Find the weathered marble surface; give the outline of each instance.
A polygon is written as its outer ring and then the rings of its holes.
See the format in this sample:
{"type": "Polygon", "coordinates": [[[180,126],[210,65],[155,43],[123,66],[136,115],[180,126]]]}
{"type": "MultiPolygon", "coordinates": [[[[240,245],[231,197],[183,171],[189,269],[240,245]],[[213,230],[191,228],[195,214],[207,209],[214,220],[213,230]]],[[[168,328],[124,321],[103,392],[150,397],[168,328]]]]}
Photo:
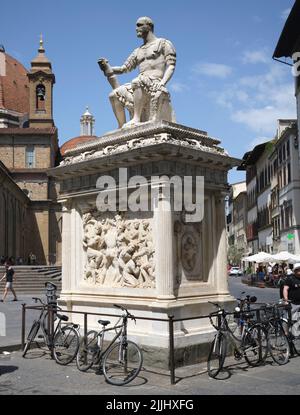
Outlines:
{"type": "Polygon", "coordinates": [[[149,120],[154,121],[164,119],[170,121],[174,121],[173,111],[171,106],[170,95],[166,87],[167,82],[171,79],[175,70],[176,60],[176,52],[174,47],[170,41],[162,38],[157,38],[154,34],[154,24],[151,18],[147,17],[142,17],[137,20],[136,27],[137,36],[143,40],[143,45],[135,49],[122,66],[111,67],[106,57],[99,59],[98,63],[101,69],[104,73],[113,89],[112,93],[109,96],[112,107],[120,128],[127,128],[132,127],[149,120]],[[138,67],[140,73],[133,81],[120,86],[116,75],[130,72],[138,67]],[[126,123],[125,107],[128,111],[131,119],[126,123]]]}
{"type": "Polygon", "coordinates": [[[99,286],[118,287],[145,288],[155,288],[154,265],[154,249],[150,221],[146,219],[129,219],[124,215],[103,214],[103,213],[91,210],[83,215],[83,247],[86,253],[86,261],[84,273],[84,279],[90,284],[99,286]]]}

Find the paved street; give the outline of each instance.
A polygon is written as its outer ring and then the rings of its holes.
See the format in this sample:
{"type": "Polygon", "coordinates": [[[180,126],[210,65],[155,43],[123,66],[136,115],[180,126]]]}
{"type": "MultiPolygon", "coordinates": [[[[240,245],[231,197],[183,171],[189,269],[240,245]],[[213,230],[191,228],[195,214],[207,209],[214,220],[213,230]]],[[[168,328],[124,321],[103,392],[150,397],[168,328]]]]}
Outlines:
{"type": "MultiPolygon", "coordinates": [[[[123,387],[117,387],[106,384],[103,376],[97,374],[92,370],[87,373],[82,373],[77,370],[75,363],[65,366],[60,366],[50,359],[48,351],[36,349],[30,351],[24,360],[19,351],[0,355],[0,394],[5,395],[50,394],[69,394],[84,395],[88,394],[105,395],[168,395],[172,396],[181,395],[234,395],[238,394],[257,395],[300,395],[300,358],[292,358],[286,366],[276,366],[269,357],[264,367],[250,368],[242,361],[237,363],[233,358],[226,359],[226,369],[220,376],[219,380],[210,379],[206,372],[206,363],[178,369],[176,371],[176,385],[170,385],[169,371],[145,368],[133,383],[123,387]]],[[[229,277],[230,292],[238,297],[242,291],[257,296],[258,301],[276,301],[278,297],[278,289],[264,289],[246,286],[240,283],[240,278],[229,277]]],[[[19,341],[20,337],[21,311],[22,300],[18,303],[8,302],[1,305],[1,311],[5,312],[6,317],[9,322],[8,332],[10,341],[19,341]]],[[[30,303],[31,297],[23,298],[24,302],[30,303]]],[[[28,325],[34,314],[30,314],[28,318],[28,325]]],[[[5,338],[1,337],[1,345],[5,344],[5,338]]]]}
{"type": "Polygon", "coordinates": [[[242,291],[252,296],[256,296],[258,302],[275,302],[279,300],[279,289],[275,288],[260,288],[246,285],[241,283],[241,277],[235,277],[231,276],[228,278],[229,286],[229,290],[232,295],[236,298],[240,297],[242,291]]]}
{"type": "MultiPolygon", "coordinates": [[[[6,346],[10,346],[20,344],[21,340],[22,309],[22,303],[26,303],[28,305],[36,305],[32,299],[32,295],[22,295],[18,296],[19,301],[15,302],[12,301],[13,297],[12,295],[8,295],[4,303],[0,303],[0,321],[1,325],[0,336],[0,350],[6,346]],[[4,333],[2,333],[3,327],[2,325],[5,320],[5,337],[3,335],[4,333]]],[[[26,326],[28,329],[31,325],[33,320],[37,314],[37,312],[33,310],[28,310],[26,314],[26,326]]]]}
{"type": "Polygon", "coordinates": [[[176,385],[171,385],[167,372],[159,370],[143,370],[137,379],[127,386],[119,387],[107,385],[102,375],[97,375],[92,370],[87,373],[82,373],[77,370],[75,363],[65,366],[60,366],[50,360],[49,355],[39,350],[29,352],[26,359],[22,358],[20,352],[13,352],[6,360],[2,358],[0,362],[0,394],[6,395],[19,394],[23,395],[32,394],[67,394],[83,395],[87,394],[106,395],[231,395],[300,395],[300,357],[294,358],[285,366],[277,366],[269,359],[264,367],[250,368],[243,362],[237,362],[228,357],[225,365],[227,369],[219,378],[223,380],[210,379],[206,372],[206,363],[183,368],[176,370],[177,380],[176,385]]]}

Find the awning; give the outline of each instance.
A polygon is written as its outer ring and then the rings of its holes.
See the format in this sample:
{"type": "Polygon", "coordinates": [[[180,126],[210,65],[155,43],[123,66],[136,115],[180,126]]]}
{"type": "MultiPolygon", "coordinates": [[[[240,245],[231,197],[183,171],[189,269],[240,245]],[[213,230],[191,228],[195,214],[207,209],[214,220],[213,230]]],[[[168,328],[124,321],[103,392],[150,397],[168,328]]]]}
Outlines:
{"type": "Polygon", "coordinates": [[[293,7],[284,27],[273,55],[273,58],[288,57],[292,57],[292,55],[295,51],[295,47],[300,36],[300,0],[296,0],[296,1],[293,7]]]}
{"type": "Polygon", "coordinates": [[[300,262],[300,256],[295,255],[290,253],[286,251],[283,251],[277,254],[273,255],[274,261],[278,262],[282,262],[293,263],[300,262]]]}
{"type": "Polygon", "coordinates": [[[291,264],[298,262],[300,262],[300,256],[292,254],[286,251],[283,251],[273,255],[265,252],[261,252],[257,254],[246,257],[243,257],[242,260],[244,262],[267,263],[272,263],[285,262],[291,264]]]}
{"type": "Polygon", "coordinates": [[[247,262],[264,263],[273,262],[274,260],[272,255],[268,253],[264,252],[259,252],[258,254],[254,254],[254,255],[242,258],[242,261],[247,262]]]}

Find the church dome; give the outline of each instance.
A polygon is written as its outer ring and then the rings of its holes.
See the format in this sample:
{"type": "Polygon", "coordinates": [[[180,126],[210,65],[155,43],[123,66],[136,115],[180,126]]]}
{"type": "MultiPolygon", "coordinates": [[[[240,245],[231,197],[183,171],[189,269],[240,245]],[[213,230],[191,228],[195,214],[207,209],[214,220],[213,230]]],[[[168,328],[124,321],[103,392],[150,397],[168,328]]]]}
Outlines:
{"type": "Polygon", "coordinates": [[[65,152],[76,148],[78,146],[87,142],[96,140],[97,138],[97,136],[89,135],[91,136],[81,136],[75,137],[65,142],[60,148],[61,155],[64,157],[65,156],[65,152]]]}
{"type": "Polygon", "coordinates": [[[5,52],[3,46],[0,49],[0,109],[3,109],[17,112],[23,114],[29,113],[29,84],[27,75],[27,71],[23,65],[5,52]]]}

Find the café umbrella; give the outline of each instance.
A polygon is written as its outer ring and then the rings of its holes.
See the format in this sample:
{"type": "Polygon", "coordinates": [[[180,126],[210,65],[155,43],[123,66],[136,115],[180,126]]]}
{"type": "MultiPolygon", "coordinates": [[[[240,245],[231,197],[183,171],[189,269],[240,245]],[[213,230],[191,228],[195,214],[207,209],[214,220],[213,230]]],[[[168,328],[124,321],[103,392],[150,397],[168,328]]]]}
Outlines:
{"type": "Polygon", "coordinates": [[[272,255],[273,259],[273,261],[280,262],[293,263],[300,262],[300,257],[296,255],[290,253],[286,251],[282,251],[277,254],[272,255]]]}
{"type": "Polygon", "coordinates": [[[246,257],[242,258],[242,261],[247,262],[263,263],[274,262],[274,259],[272,255],[268,253],[264,252],[258,252],[260,253],[256,254],[246,257]]]}

